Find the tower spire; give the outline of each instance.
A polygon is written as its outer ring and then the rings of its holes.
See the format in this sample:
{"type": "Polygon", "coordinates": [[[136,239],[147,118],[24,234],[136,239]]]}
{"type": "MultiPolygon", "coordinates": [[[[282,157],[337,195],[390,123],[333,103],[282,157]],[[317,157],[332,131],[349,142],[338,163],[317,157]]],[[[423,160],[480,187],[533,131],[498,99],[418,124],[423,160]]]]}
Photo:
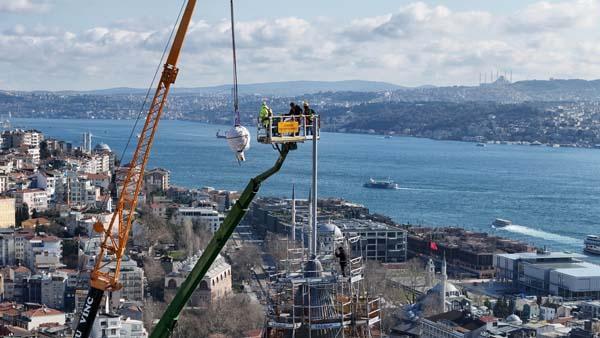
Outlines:
{"type": "Polygon", "coordinates": [[[447,289],[446,291],[447,277],[447,266],[445,254],[445,251],[444,251],[442,264],[441,269],[442,279],[441,283],[442,287],[440,300],[440,313],[442,313],[446,312],[446,295],[447,289]]]}
{"type": "Polygon", "coordinates": [[[295,186],[293,183],[292,187],[292,191],[291,212],[291,237],[292,241],[296,241],[296,209],[295,190],[295,186]]]}

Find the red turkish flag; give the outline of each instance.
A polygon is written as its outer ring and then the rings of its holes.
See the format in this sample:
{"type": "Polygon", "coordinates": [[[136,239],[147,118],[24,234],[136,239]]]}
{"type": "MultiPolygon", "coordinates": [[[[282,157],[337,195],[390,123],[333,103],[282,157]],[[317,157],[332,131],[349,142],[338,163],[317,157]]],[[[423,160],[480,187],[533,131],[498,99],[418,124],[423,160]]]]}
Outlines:
{"type": "Polygon", "coordinates": [[[432,241],[431,243],[430,241],[430,249],[434,251],[437,251],[438,249],[438,247],[436,243],[432,241]]]}

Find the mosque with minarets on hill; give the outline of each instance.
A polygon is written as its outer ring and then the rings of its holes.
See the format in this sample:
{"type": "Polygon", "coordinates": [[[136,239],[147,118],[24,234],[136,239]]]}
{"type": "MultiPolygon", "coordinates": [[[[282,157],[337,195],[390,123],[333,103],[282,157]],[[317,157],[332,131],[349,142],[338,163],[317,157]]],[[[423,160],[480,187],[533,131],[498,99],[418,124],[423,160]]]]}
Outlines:
{"type": "Polygon", "coordinates": [[[420,309],[428,308],[437,313],[441,313],[453,310],[470,310],[471,302],[463,292],[452,283],[448,281],[446,260],[444,256],[441,266],[441,271],[438,283],[434,285],[435,281],[437,280],[435,272],[435,265],[432,259],[429,259],[426,268],[424,294],[418,300],[417,304],[420,309]]]}

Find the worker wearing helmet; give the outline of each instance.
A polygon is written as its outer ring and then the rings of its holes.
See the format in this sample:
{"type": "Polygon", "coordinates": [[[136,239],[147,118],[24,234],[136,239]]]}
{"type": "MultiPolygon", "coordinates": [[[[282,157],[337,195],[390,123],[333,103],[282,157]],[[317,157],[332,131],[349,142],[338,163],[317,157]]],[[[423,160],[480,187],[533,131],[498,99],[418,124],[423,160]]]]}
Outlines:
{"type": "Polygon", "coordinates": [[[266,128],[268,127],[269,123],[269,119],[272,115],[272,113],[271,109],[267,106],[266,102],[263,101],[260,112],[259,113],[259,119],[262,125],[266,128]]]}
{"type": "Polygon", "coordinates": [[[303,105],[304,109],[303,113],[305,117],[306,130],[306,134],[309,135],[313,135],[314,133],[313,128],[314,130],[313,125],[314,115],[316,115],[316,112],[312,109],[310,107],[308,102],[304,101],[303,105]]]}

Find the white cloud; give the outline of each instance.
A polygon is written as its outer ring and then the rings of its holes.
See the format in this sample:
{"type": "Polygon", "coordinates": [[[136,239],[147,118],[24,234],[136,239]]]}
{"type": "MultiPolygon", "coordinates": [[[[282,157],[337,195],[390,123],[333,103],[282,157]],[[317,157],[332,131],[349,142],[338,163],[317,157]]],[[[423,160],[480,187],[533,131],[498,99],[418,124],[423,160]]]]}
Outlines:
{"type": "Polygon", "coordinates": [[[0,12],[14,12],[18,13],[27,12],[38,12],[46,10],[48,8],[48,4],[44,1],[26,0],[0,0],[0,12]]]}
{"type": "MultiPolygon", "coordinates": [[[[443,6],[431,6],[419,1],[402,7],[395,12],[343,22],[326,18],[306,19],[287,17],[271,20],[240,21],[236,26],[240,81],[245,83],[305,79],[337,80],[342,79],[364,79],[388,81],[405,85],[438,84],[474,84],[480,73],[498,69],[513,69],[516,79],[557,77],[566,74],[570,77],[600,78],[599,48],[596,41],[600,38],[600,11],[592,11],[590,6],[597,6],[599,0],[575,0],[570,2],[536,3],[510,15],[502,15],[478,11],[456,11],[443,6]],[[521,31],[528,29],[529,34],[513,34],[518,24],[521,31]]],[[[76,31],[40,26],[29,27],[18,25],[4,29],[0,35],[0,72],[6,73],[5,84],[14,88],[76,89],[125,86],[143,87],[147,84],[158,62],[171,28],[167,25],[148,25],[146,19],[126,20],[113,25],[76,31]]],[[[181,57],[178,86],[200,86],[229,83],[231,78],[231,57],[230,24],[228,19],[216,22],[192,21],[181,57]]]]}
{"type": "Polygon", "coordinates": [[[543,32],[574,28],[589,28],[594,26],[598,21],[600,9],[600,2],[597,0],[573,0],[575,1],[555,2],[552,3],[544,1],[538,2],[528,6],[518,12],[513,16],[507,18],[505,24],[508,31],[520,33],[543,32]]]}

